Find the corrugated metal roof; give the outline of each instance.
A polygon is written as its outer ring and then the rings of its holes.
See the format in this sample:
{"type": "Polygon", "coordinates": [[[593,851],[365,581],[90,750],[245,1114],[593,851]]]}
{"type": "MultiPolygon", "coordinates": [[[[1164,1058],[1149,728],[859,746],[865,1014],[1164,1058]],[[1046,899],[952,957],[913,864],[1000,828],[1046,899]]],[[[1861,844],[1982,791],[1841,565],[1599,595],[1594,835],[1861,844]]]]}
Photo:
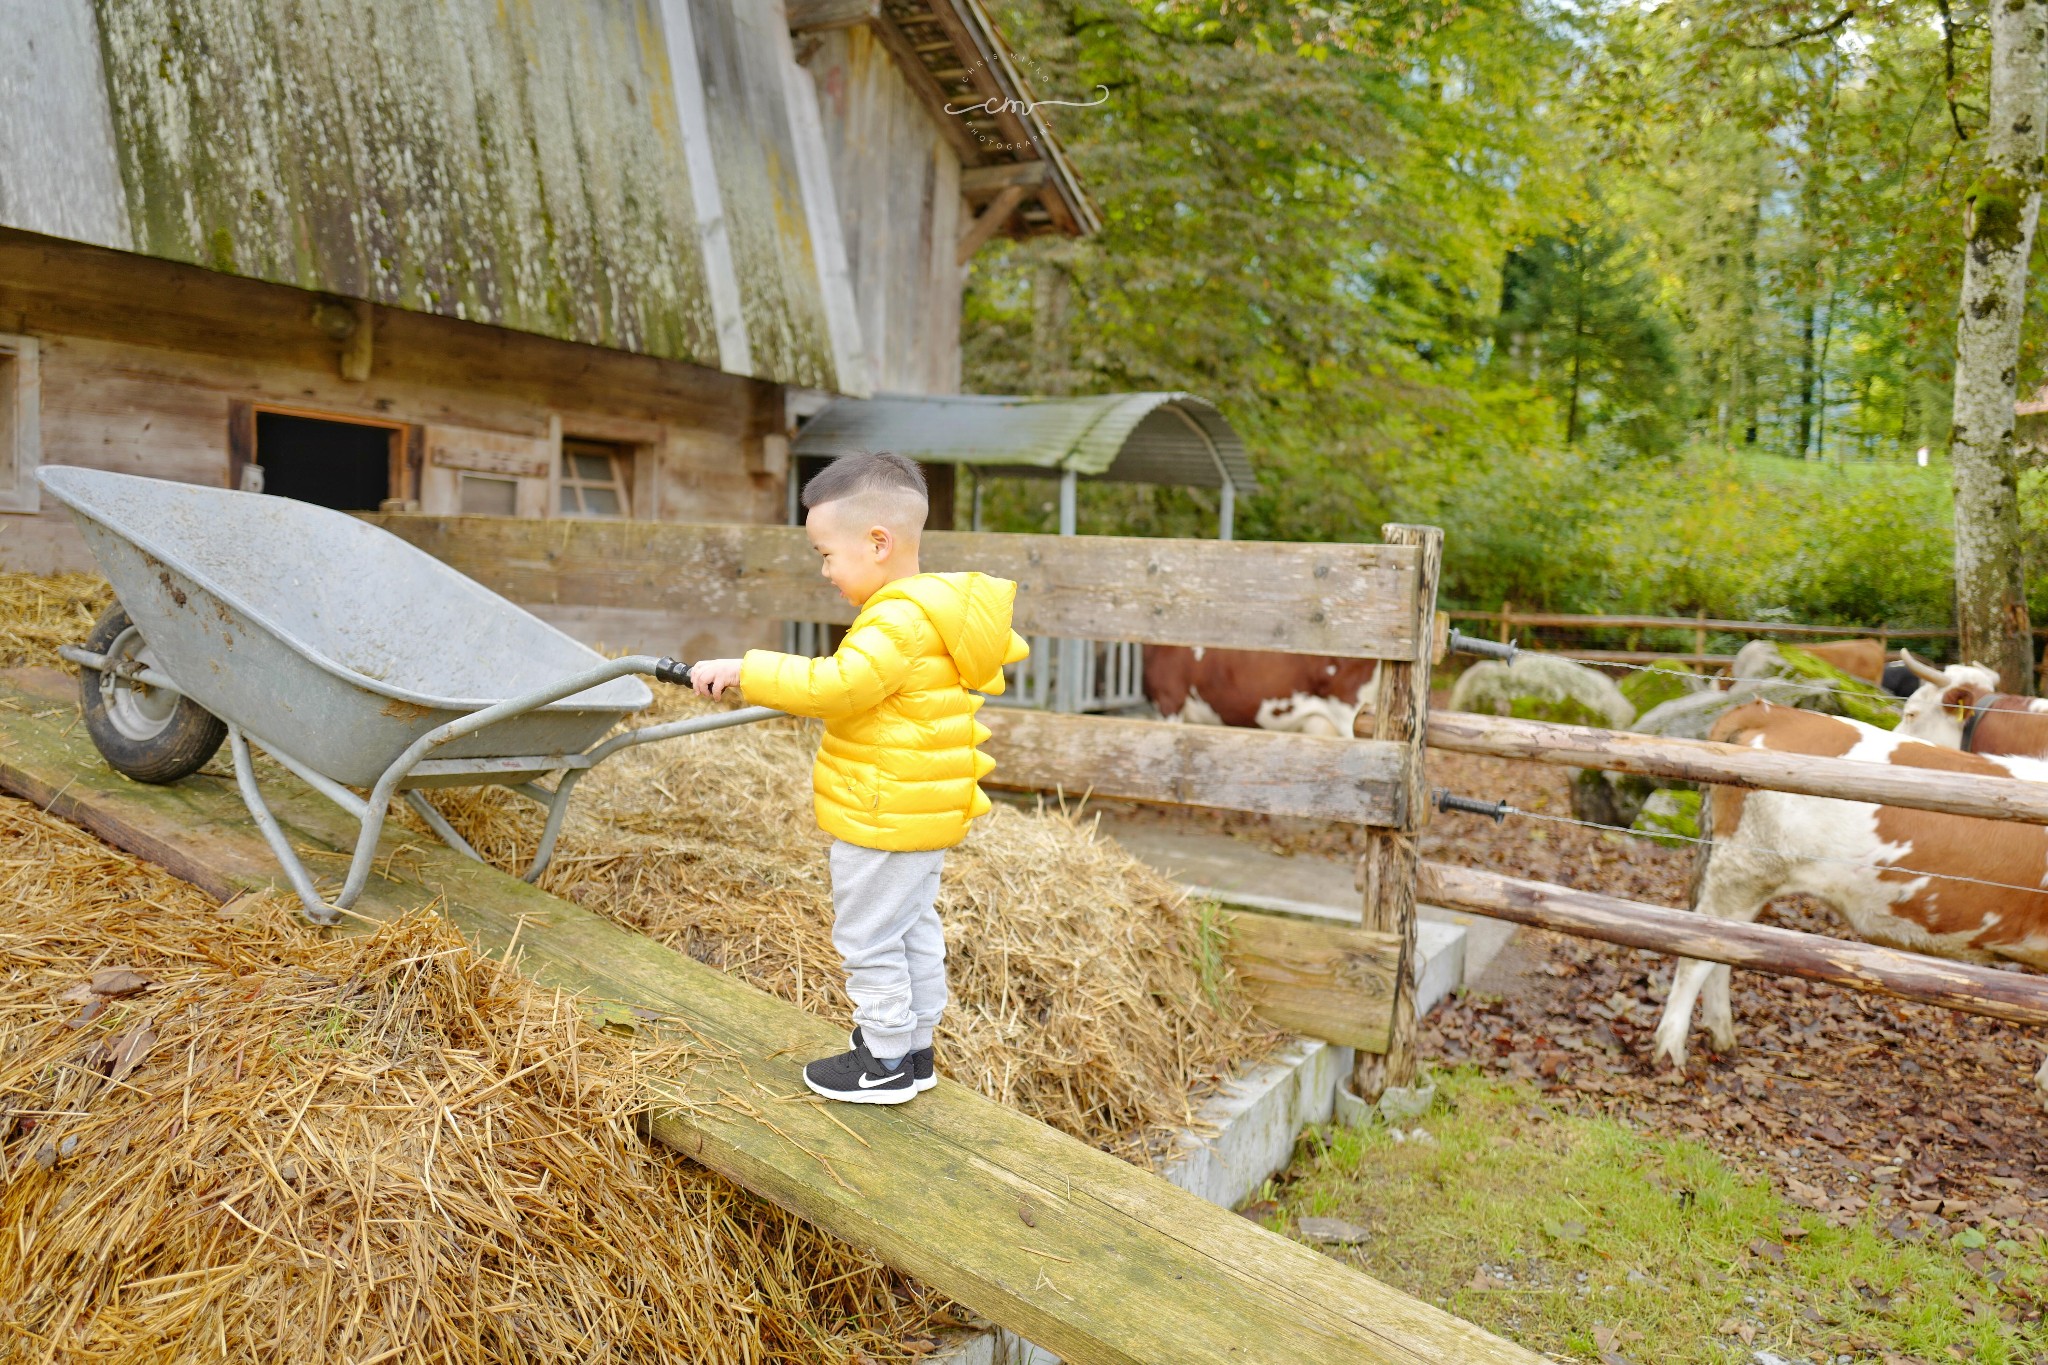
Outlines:
{"type": "Polygon", "coordinates": [[[1014,474],[1043,475],[1070,470],[1086,477],[1198,487],[1221,487],[1225,472],[1238,490],[1253,491],[1257,481],[1241,439],[1212,403],[1188,393],[1152,392],[1071,397],[885,395],[867,399],[838,399],[819,412],[801,431],[793,448],[798,455],[832,456],[858,450],[891,450],[928,462],[968,464],[1014,474]]]}

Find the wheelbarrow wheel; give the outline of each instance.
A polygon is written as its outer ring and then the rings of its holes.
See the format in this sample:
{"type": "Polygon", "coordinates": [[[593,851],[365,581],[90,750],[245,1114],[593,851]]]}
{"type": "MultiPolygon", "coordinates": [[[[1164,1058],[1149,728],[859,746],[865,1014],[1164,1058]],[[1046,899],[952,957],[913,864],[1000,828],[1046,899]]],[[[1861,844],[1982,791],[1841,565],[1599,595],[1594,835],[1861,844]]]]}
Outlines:
{"type": "MultiPolygon", "coordinates": [[[[225,723],[189,699],[85,667],[80,676],[81,704],[89,737],[112,768],[137,781],[158,784],[174,782],[200,769],[216,752],[228,733],[225,723]]],[[[117,661],[135,661],[154,666],[155,656],[118,603],[101,615],[86,643],[86,648],[117,661]]]]}

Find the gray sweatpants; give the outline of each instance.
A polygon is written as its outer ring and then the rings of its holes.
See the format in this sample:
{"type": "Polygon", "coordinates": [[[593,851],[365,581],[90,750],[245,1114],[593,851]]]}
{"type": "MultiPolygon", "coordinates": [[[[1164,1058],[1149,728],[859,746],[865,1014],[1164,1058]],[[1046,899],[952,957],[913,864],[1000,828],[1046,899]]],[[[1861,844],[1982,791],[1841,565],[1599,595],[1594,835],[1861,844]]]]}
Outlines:
{"type": "Polygon", "coordinates": [[[862,1028],[864,1042],[876,1057],[891,1058],[932,1045],[933,1031],[947,1002],[944,939],[936,908],[944,850],[909,852],[874,850],[834,839],[829,854],[834,910],[833,943],[843,958],[854,1022],[862,1028]]]}

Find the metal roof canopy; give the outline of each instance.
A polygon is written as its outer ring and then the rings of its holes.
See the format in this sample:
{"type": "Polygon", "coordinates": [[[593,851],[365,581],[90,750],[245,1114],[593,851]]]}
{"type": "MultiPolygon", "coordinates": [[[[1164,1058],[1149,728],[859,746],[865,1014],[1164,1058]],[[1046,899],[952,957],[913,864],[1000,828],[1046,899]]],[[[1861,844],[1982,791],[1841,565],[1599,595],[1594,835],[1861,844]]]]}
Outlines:
{"type": "Polygon", "coordinates": [[[891,450],[926,462],[968,465],[989,476],[1056,478],[1068,473],[1097,479],[1251,491],[1257,481],[1240,438],[1212,403],[1188,393],[1155,392],[1069,397],[883,395],[868,399],[842,398],[827,405],[801,429],[793,453],[829,457],[860,450],[891,450]]]}

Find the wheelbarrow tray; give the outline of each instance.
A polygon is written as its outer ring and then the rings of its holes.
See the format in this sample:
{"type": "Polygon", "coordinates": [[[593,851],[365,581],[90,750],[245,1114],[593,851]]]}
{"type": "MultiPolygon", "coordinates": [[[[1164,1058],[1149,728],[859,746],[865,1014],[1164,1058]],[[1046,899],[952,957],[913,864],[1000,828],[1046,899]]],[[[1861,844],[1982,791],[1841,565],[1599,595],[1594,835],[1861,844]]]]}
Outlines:
{"type": "MultiPolygon", "coordinates": [[[[401,539],[344,513],[286,499],[73,467],[44,467],[41,485],[69,510],[118,599],[166,672],[192,700],[269,748],[347,786],[370,787],[415,740],[447,722],[604,663],[602,656],[401,539]]],[[[446,743],[439,759],[558,759],[587,749],[653,697],[637,677],[623,676],[446,743]]],[[[505,765],[500,781],[560,764],[505,765]]],[[[408,786],[435,784],[422,772],[408,786]]]]}

